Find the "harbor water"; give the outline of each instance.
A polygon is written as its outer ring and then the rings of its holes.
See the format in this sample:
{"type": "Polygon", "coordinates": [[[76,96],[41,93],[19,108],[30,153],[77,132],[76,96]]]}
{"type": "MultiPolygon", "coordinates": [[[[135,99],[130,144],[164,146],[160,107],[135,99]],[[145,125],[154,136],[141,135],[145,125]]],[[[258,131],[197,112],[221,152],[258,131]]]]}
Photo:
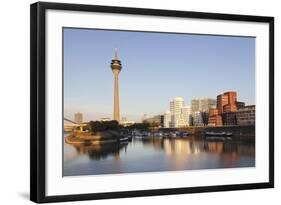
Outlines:
{"type": "MultiPolygon", "coordinates": [[[[215,139],[209,140],[203,137],[193,136],[189,136],[184,138],[176,138],[172,139],[155,137],[141,138],[133,137],[132,141],[115,144],[99,145],[73,145],[64,143],[63,170],[63,176],[95,175],[102,174],[116,174],[125,173],[148,172],[171,171],[209,169],[234,168],[255,167],[255,143],[241,140],[225,140],[215,139]]],[[[64,138],[69,134],[65,133],[64,138]]]]}

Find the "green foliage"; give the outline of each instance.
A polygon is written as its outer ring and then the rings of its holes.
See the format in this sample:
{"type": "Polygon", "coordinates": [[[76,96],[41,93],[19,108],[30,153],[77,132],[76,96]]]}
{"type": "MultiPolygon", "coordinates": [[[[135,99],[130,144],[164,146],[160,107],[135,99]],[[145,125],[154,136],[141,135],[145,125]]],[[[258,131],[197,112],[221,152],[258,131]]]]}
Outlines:
{"type": "Polygon", "coordinates": [[[118,122],[118,121],[113,120],[111,121],[90,121],[89,124],[90,131],[94,132],[96,131],[100,131],[115,130],[119,130],[121,127],[118,122]]]}
{"type": "Polygon", "coordinates": [[[149,125],[150,127],[149,123],[136,123],[134,124],[127,127],[125,127],[131,130],[135,130],[134,129],[146,131],[149,130],[149,125]]]}
{"type": "Polygon", "coordinates": [[[151,126],[149,123],[138,123],[125,127],[119,124],[118,121],[113,120],[111,121],[90,121],[88,124],[87,129],[92,132],[102,131],[113,130],[135,130],[135,129],[144,131],[148,131],[151,126]]]}

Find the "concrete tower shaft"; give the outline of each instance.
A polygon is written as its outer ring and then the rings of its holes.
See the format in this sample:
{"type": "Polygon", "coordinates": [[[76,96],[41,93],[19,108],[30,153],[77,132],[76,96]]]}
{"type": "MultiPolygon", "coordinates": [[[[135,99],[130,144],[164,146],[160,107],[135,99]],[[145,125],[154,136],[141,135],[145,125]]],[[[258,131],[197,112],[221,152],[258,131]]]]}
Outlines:
{"type": "Polygon", "coordinates": [[[111,68],[113,73],[114,79],[114,108],[113,119],[119,122],[120,120],[119,100],[119,81],[118,77],[120,72],[122,68],[122,66],[121,62],[118,58],[117,53],[117,48],[115,48],[115,55],[113,60],[112,58],[111,64],[111,68]]]}

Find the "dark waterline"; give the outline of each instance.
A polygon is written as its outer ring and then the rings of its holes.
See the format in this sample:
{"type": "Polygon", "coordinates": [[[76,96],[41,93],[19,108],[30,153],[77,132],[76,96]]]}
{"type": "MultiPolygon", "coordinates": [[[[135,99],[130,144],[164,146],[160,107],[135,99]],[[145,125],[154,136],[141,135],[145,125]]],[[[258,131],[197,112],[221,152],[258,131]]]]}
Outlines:
{"type": "Polygon", "coordinates": [[[144,172],[166,171],[189,170],[207,169],[230,168],[251,167],[255,167],[255,142],[249,142],[230,140],[221,141],[219,140],[206,140],[200,137],[190,136],[186,138],[174,139],[161,139],[157,138],[141,139],[133,138],[132,142],[121,144],[99,146],[71,145],[64,143],[63,176],[67,176],[109,174],[144,172]]]}

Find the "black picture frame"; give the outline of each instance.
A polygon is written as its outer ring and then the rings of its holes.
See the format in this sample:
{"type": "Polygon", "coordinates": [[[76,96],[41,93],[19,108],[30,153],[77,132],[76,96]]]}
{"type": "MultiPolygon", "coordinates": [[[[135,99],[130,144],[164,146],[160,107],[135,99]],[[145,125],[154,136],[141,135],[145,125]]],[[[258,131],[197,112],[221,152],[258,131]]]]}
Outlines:
{"type": "Polygon", "coordinates": [[[257,16],[209,13],[151,9],[118,7],[90,5],[75,4],[55,3],[39,2],[31,5],[30,10],[30,120],[30,199],[35,202],[39,203],[68,201],[106,199],[113,198],[133,197],[190,193],[222,191],[268,188],[274,188],[274,17],[257,16]],[[176,188],[152,190],[147,190],[101,193],[77,194],[72,195],[46,196],[46,178],[45,180],[46,172],[45,167],[46,135],[45,119],[46,113],[46,86],[45,75],[46,71],[45,64],[45,39],[46,11],[47,9],[74,11],[98,12],[107,13],[135,14],[140,15],[163,16],[186,18],[226,20],[233,21],[261,22],[269,24],[269,104],[269,166],[269,181],[261,183],[237,184],[214,186],[176,188]]]}

